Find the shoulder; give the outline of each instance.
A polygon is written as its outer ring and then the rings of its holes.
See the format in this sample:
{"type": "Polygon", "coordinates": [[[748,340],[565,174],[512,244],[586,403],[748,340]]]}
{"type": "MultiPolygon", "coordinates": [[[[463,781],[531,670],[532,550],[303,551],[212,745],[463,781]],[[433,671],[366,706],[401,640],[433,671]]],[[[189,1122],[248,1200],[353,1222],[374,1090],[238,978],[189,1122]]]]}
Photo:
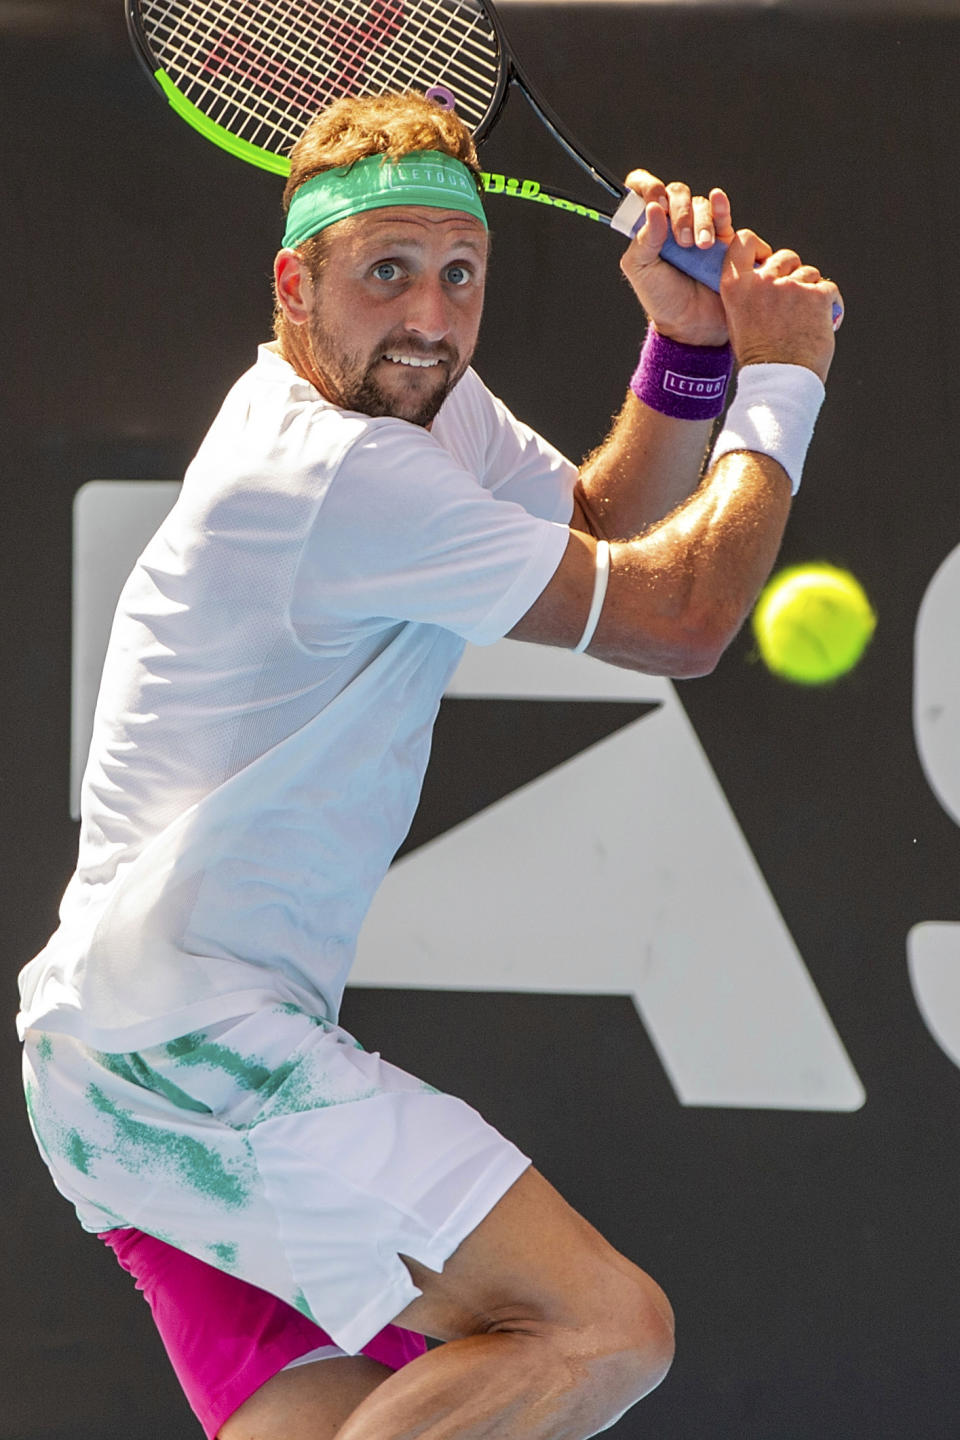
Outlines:
{"type": "Polygon", "coordinates": [[[316,498],[327,487],[349,450],[374,432],[379,422],[370,417],[342,410],[328,402],[270,346],[262,345],[255,364],[238,379],[227,394],[188,471],[184,490],[200,505],[222,505],[243,496],[268,501],[271,496],[281,499],[316,498]]]}
{"type": "Polygon", "coordinates": [[[437,441],[486,488],[495,488],[501,477],[499,459],[505,437],[516,437],[522,429],[507,407],[484,383],[475,370],[469,368],[447,398],[434,423],[432,432],[437,441]]]}
{"type": "Polygon", "coordinates": [[[438,415],[434,428],[466,423],[500,425],[510,413],[500,399],[490,390],[472,367],[468,368],[446,400],[438,415]]]}

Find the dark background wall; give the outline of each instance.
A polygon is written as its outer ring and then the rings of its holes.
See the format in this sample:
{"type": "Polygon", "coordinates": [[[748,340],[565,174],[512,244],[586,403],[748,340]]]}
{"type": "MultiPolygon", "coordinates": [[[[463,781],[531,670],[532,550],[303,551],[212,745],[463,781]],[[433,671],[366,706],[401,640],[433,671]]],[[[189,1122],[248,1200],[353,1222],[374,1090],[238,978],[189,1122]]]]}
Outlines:
{"type": "MultiPolygon", "coordinates": [[[[914,633],[921,601],[935,571],[960,540],[954,435],[960,291],[955,272],[958,9],[682,5],[511,5],[505,21],[528,67],[583,141],[619,172],[641,163],[666,177],[728,186],[741,221],[812,258],[841,282],[848,310],[825,408],[782,559],[831,558],[856,570],[879,610],[877,638],[859,670],[836,687],[808,693],[776,683],[756,661],[745,633],[710,678],[677,686],[684,705],[864,1085],[866,1105],[848,1114],[680,1105],[629,997],[355,989],[344,1018],[365,1043],[471,1101],[524,1147],[573,1203],[666,1286],[679,1313],[680,1358],[667,1384],[620,1426],[625,1437],[956,1439],[959,1073],[921,1019],[907,970],[907,935],[918,922],[956,918],[960,835],[931,792],[917,758],[912,715],[914,633]]],[[[3,906],[10,1034],[2,1050],[4,1283],[0,1292],[0,1437],[4,1440],[174,1440],[200,1434],[163,1360],[142,1300],[51,1189],[22,1116],[12,1024],[15,972],[49,935],[77,842],[68,807],[72,499],[89,479],[176,479],[229,386],[269,328],[269,269],[279,227],[278,183],[207,147],[155,100],[128,51],[118,5],[0,4],[0,193],[4,264],[0,328],[4,706],[0,782],[3,906]]],[[[600,439],[633,365],[642,322],[617,272],[617,246],[603,230],[507,203],[493,213],[497,244],[479,369],[515,410],[576,458],[600,439]]],[[[516,100],[485,151],[489,167],[576,183],[516,100]]]]}

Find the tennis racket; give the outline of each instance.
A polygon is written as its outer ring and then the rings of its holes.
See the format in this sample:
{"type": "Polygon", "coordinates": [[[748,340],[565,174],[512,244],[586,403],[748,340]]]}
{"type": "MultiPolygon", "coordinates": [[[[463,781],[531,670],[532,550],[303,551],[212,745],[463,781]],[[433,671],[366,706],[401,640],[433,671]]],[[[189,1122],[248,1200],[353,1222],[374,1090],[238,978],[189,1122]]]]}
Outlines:
{"type": "MultiPolygon", "coordinates": [[[[644,203],[592,158],[569,134],[523,74],[489,0],[126,0],[127,22],[136,53],[176,113],[210,141],[243,160],[284,176],[289,173],[289,151],[315,113],[336,98],[416,89],[458,113],[480,145],[500,116],[511,88],[517,87],[548,132],[605,194],[605,204],[592,207],[535,180],[485,172],[482,180],[488,193],[544,205],[609,226],[630,237],[643,225],[644,203]]],[[[706,251],[682,248],[670,234],[661,254],[672,264],[717,291],[725,247],[719,244],[706,251]]]]}
{"type": "MultiPolygon", "coordinates": [[[[644,224],[645,204],[578,144],[534,89],[512,52],[491,0],[126,0],[127,21],[137,55],[174,110],[209,140],[242,159],[283,176],[289,173],[289,150],[316,112],[337,98],[415,89],[457,112],[480,145],[496,123],[512,87],[516,87],[555,141],[607,195],[605,208],[587,206],[535,180],[485,172],[482,180],[488,193],[541,204],[599,222],[631,238],[644,224]]],[[[681,247],[670,232],[660,254],[671,265],[717,291],[726,248],[721,242],[706,250],[681,247]]],[[[834,305],[835,329],[842,312],[834,305]]]]}

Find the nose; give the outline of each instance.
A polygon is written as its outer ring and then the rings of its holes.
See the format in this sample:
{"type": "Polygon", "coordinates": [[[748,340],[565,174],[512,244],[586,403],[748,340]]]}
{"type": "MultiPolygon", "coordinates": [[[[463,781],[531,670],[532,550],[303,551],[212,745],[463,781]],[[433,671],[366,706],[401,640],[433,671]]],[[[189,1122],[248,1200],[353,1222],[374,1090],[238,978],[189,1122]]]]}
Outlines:
{"type": "Polygon", "coordinates": [[[430,343],[436,343],[445,337],[450,329],[450,322],[447,296],[439,279],[432,277],[422,277],[408,293],[409,302],[404,321],[405,331],[430,343]]]}

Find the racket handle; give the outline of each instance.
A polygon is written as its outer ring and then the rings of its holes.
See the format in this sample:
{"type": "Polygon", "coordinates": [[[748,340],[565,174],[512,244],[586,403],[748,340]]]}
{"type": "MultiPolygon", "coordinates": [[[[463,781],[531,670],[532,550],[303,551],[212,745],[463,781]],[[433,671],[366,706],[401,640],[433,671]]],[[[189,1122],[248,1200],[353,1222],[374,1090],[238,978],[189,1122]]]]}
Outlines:
{"type": "MultiPolygon", "coordinates": [[[[728,246],[722,242],[717,242],[707,250],[680,246],[669,230],[660,252],[661,257],[671,265],[714,291],[719,292],[722,269],[728,246]]],[[[632,239],[645,222],[645,205],[640,196],[630,189],[610,221],[611,228],[632,239]]],[[[843,317],[843,307],[834,301],[833,310],[833,329],[838,329],[843,317]]]]}

